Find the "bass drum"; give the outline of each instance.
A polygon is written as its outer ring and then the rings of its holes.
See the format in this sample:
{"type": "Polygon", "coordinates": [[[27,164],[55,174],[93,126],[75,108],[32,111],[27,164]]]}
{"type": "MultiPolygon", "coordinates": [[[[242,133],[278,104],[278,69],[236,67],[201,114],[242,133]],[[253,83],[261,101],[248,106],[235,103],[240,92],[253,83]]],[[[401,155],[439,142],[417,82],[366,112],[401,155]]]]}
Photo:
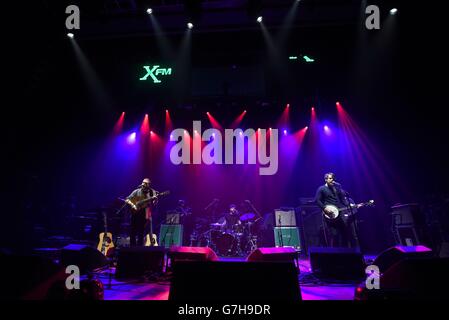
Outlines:
{"type": "Polygon", "coordinates": [[[219,233],[221,234],[217,235],[213,241],[218,255],[223,256],[234,256],[236,253],[236,248],[237,242],[234,235],[233,235],[229,233],[219,233]]]}

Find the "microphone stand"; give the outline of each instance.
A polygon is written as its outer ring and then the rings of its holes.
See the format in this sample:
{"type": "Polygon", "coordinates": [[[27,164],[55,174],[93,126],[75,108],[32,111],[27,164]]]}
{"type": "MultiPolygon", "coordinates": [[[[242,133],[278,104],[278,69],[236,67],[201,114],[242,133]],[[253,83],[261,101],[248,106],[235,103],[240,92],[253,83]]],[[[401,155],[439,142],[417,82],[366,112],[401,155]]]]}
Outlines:
{"type": "MultiPolygon", "coordinates": [[[[248,227],[248,241],[250,244],[251,248],[257,248],[257,239],[258,235],[256,233],[256,240],[254,244],[251,228],[251,224],[249,222],[248,227]]],[[[245,200],[245,201],[250,207],[258,216],[258,218],[254,220],[254,225],[261,219],[263,218],[261,214],[259,212],[254,206],[251,202],[250,200],[245,200]]],[[[256,230],[257,232],[257,229],[256,230]]]]}
{"type": "Polygon", "coordinates": [[[282,233],[282,228],[281,217],[279,214],[278,223],[279,228],[278,231],[278,239],[281,246],[282,247],[284,247],[282,233]]]}
{"type": "MultiPolygon", "coordinates": [[[[360,246],[358,234],[358,227],[357,218],[355,214],[351,205],[349,193],[346,191],[344,191],[345,198],[347,203],[347,207],[350,214],[350,218],[349,220],[350,224],[349,226],[353,232],[352,231],[354,238],[356,247],[357,246],[360,250],[360,246]]],[[[349,241],[351,242],[350,238],[349,241]]]]}

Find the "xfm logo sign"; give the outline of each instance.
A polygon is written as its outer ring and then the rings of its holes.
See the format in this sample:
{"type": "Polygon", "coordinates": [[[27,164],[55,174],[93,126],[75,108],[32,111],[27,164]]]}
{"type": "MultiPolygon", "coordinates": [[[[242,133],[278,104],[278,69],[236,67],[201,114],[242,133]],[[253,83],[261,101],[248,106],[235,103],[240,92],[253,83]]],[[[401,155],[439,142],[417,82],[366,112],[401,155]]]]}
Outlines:
{"type": "Polygon", "coordinates": [[[172,74],[172,68],[162,68],[161,69],[159,65],[158,65],[151,66],[143,66],[147,73],[142,77],[138,79],[141,80],[147,80],[148,76],[149,78],[150,76],[154,83],[161,83],[161,80],[158,79],[157,76],[167,76],[172,74]]]}

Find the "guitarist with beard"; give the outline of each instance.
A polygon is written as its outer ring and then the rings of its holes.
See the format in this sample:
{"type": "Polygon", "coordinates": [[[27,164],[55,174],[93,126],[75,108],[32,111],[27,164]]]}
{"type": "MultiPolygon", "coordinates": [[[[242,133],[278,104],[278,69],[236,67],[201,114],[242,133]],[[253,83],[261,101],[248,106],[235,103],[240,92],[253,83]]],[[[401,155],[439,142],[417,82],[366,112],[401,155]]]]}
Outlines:
{"type": "Polygon", "coordinates": [[[329,172],[324,175],[325,184],[319,187],[316,193],[315,200],[318,206],[322,209],[325,222],[330,238],[327,245],[331,247],[354,247],[358,246],[357,236],[355,230],[352,219],[346,219],[344,214],[340,214],[335,218],[327,218],[332,216],[332,212],[329,207],[346,208],[351,206],[346,196],[346,192],[342,189],[340,184],[336,182],[334,173],[329,172]]]}
{"type": "MultiPolygon", "coordinates": [[[[156,203],[157,200],[151,201],[146,205],[142,207],[138,207],[138,203],[157,196],[159,193],[151,187],[151,179],[145,178],[140,186],[136,189],[127,197],[125,201],[132,209],[130,225],[131,228],[130,233],[130,246],[143,246],[145,230],[149,231],[150,239],[155,240],[154,237],[152,227],[152,209],[156,203]]],[[[152,245],[158,245],[153,241],[152,241],[152,245]]]]}

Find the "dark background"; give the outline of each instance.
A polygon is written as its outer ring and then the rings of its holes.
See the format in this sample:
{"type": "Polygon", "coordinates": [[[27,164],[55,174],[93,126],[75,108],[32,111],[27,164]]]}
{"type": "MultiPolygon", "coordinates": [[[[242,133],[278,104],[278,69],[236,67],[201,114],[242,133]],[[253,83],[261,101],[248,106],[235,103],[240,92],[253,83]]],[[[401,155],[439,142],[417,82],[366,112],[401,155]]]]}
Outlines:
{"type": "MultiPolygon", "coordinates": [[[[279,116],[287,102],[294,106],[291,116],[298,130],[308,123],[310,106],[316,106],[320,117],[333,114],[336,101],[340,101],[351,116],[376,144],[409,192],[388,204],[412,202],[426,203],[431,198],[447,204],[449,189],[447,164],[449,160],[446,108],[446,92],[447,50],[444,45],[447,34],[440,2],[412,3],[408,1],[378,1],[385,21],[389,8],[395,5],[400,9],[388,38],[379,31],[361,31],[357,20],[340,18],[336,9],[335,22],[321,21],[302,24],[297,20],[290,30],[287,43],[280,55],[284,60],[280,66],[271,62],[260,28],[243,26],[223,27],[219,30],[199,26],[193,29],[189,63],[182,74],[177,74],[158,88],[145,87],[148,83],[136,81],[143,63],[174,61],[161,55],[153,33],[130,32],[123,34],[114,31],[96,34],[95,22],[108,26],[104,16],[95,14],[95,5],[87,10],[85,31],[82,5],[82,32],[77,41],[98,76],[99,85],[92,90],[82,73],[64,27],[64,3],[36,1],[31,3],[19,2],[17,7],[8,10],[7,41],[3,51],[4,123],[2,127],[5,133],[3,210],[2,214],[1,247],[29,248],[36,223],[42,221],[55,231],[63,223],[69,200],[74,197],[78,213],[104,205],[117,195],[85,187],[94,177],[84,175],[98,147],[106,139],[122,110],[127,112],[127,126],[139,124],[144,113],[151,114],[151,127],[162,131],[165,108],[170,109],[178,127],[189,126],[193,118],[204,117],[204,111],[211,111],[217,119],[230,122],[245,106],[254,116],[246,120],[246,127],[269,126],[271,119],[279,116]],[[318,61],[313,64],[285,60],[292,54],[308,54],[318,61]]],[[[387,208],[378,208],[384,212],[379,218],[384,226],[370,236],[368,250],[378,252],[392,243],[387,208]]],[[[296,199],[301,196],[313,197],[317,184],[322,183],[322,170],[316,171],[287,196],[286,206],[297,206],[296,199]]],[[[161,27],[170,29],[169,39],[177,53],[184,34],[183,24],[176,19],[175,23],[161,27]]],[[[325,1],[304,1],[311,17],[319,17],[320,7],[330,5],[325,1]]],[[[357,11],[358,1],[341,1],[334,6],[344,5],[357,11]]],[[[271,27],[268,13],[265,25],[273,36],[280,30],[279,25],[271,27]]],[[[125,193],[141,179],[138,173],[134,181],[118,189],[125,193]]],[[[209,202],[204,200],[193,206],[202,207],[209,202]]],[[[263,207],[263,213],[275,208],[263,207]]],[[[155,180],[162,183],[162,176],[155,180]]]]}

